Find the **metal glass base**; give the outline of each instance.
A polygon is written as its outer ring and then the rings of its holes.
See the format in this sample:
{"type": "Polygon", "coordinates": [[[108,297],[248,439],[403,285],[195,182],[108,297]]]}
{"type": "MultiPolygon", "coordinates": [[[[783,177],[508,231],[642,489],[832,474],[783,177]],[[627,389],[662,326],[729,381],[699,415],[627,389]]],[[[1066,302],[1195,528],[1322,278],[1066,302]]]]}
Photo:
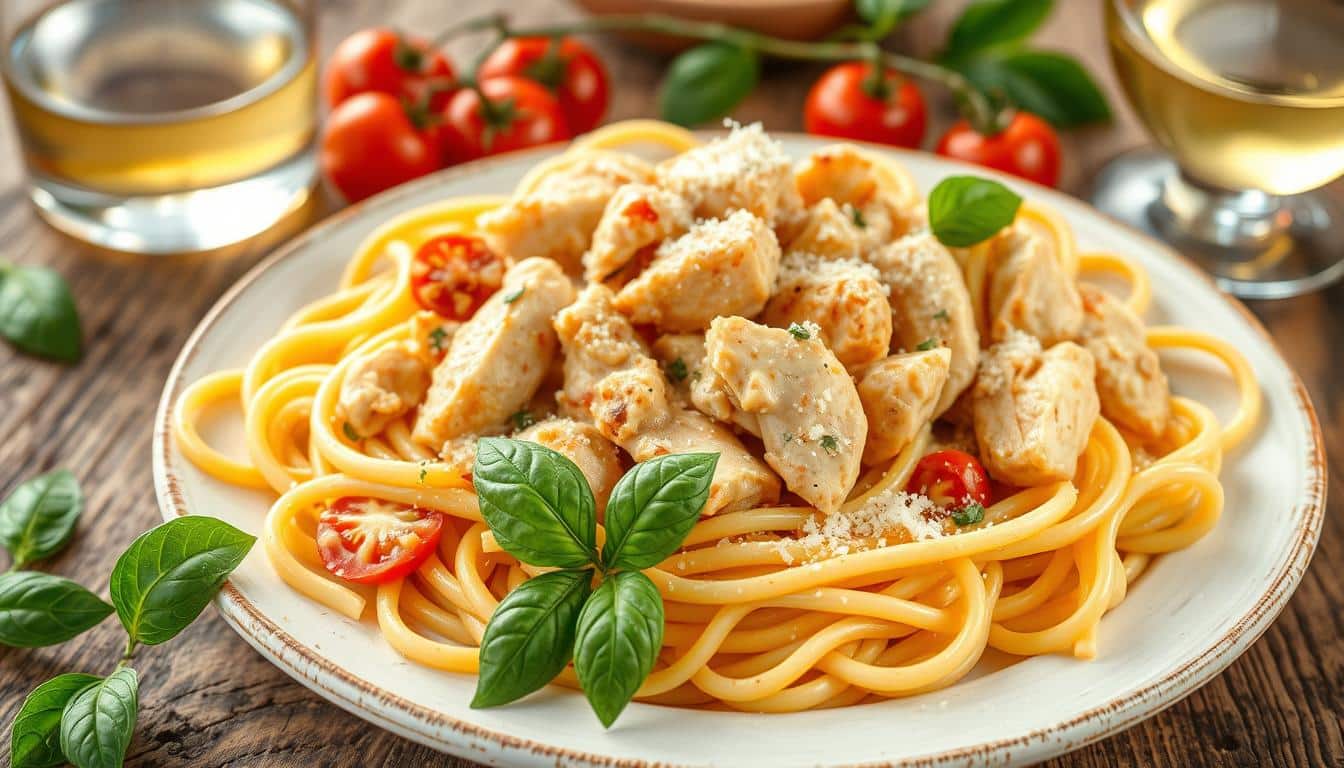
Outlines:
{"type": "Polygon", "coordinates": [[[227,246],[255,236],[274,225],[306,200],[317,177],[313,152],[306,152],[264,173],[239,182],[194,191],[157,196],[119,197],[63,184],[40,176],[33,176],[30,194],[40,213],[50,224],[74,237],[113,250],[146,254],[163,254],[197,252],[227,246]]]}
{"type": "Polygon", "coordinates": [[[1105,167],[1094,182],[1091,200],[1098,209],[1163,239],[1210,271],[1222,289],[1243,298],[1262,299],[1283,298],[1316,291],[1344,277],[1344,207],[1319,190],[1295,196],[1277,197],[1254,191],[1233,192],[1205,186],[1184,176],[1170,156],[1148,147],[1124,153],[1105,167]]]}

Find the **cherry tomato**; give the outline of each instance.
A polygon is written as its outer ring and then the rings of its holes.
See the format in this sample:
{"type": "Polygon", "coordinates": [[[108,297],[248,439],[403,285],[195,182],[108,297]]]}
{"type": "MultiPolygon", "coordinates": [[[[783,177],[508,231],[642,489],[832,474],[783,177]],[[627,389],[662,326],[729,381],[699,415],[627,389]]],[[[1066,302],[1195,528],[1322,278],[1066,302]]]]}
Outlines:
{"type": "Polygon", "coordinates": [[[991,501],[990,484],[986,472],[978,460],[970,454],[957,450],[948,449],[934,452],[925,456],[918,462],[906,487],[906,491],[927,496],[940,506],[949,509],[958,509],[973,502],[987,507],[991,501]]]}
{"type": "Polygon", "coordinates": [[[832,67],[815,82],[807,96],[804,109],[804,126],[809,133],[914,148],[920,145],[926,129],[926,107],[921,93],[915,84],[888,69],[880,82],[872,77],[872,65],[866,62],[847,62],[832,67]]]}
{"type": "Polygon", "coordinates": [[[451,234],[433,238],[422,245],[416,253],[411,268],[411,287],[414,297],[421,306],[449,319],[464,321],[472,317],[484,302],[501,287],[505,270],[503,261],[478,237],[460,234],[451,234]]]}
{"type": "Polygon", "coordinates": [[[482,81],[478,86],[488,102],[484,103],[475,89],[462,89],[455,93],[448,104],[438,131],[441,137],[442,153],[447,162],[454,163],[528,147],[566,140],[571,136],[557,100],[543,87],[525,78],[505,76],[482,81]]]}
{"type": "Polygon", "coordinates": [[[556,96],[571,132],[577,134],[587,132],[599,124],[608,107],[609,79],[603,63],[591,49],[580,41],[566,37],[557,42],[549,38],[510,38],[495,49],[481,65],[478,77],[482,80],[504,76],[524,77],[543,85],[556,96]]]}
{"type": "Polygon", "coordinates": [[[936,153],[998,170],[1047,186],[1056,186],[1060,176],[1061,149],[1057,133],[1047,122],[1029,113],[1017,111],[1006,129],[993,136],[985,136],[978,133],[963,119],[955,123],[941,139],[936,153]]]}
{"type": "Polygon", "coordinates": [[[373,28],[359,31],[342,41],[336,48],[326,66],[323,85],[329,106],[334,108],[352,96],[364,92],[380,92],[418,104],[429,96],[431,87],[436,93],[426,106],[437,111],[448,101],[448,90],[454,81],[454,71],[448,59],[439,51],[430,51],[427,43],[420,38],[404,36],[389,28],[373,28]]]}
{"type": "Polygon", "coordinates": [[[324,175],[348,201],[354,202],[396,185],[432,172],[440,166],[437,147],[412,124],[403,107],[394,97],[381,93],[362,93],[351,98],[332,111],[323,129],[320,150],[320,162],[324,175]]]}
{"type": "Polygon", "coordinates": [[[370,584],[387,582],[407,575],[420,565],[437,546],[445,517],[441,513],[384,500],[366,497],[341,497],[320,513],[316,537],[320,556],[328,571],[347,581],[370,584]]]}

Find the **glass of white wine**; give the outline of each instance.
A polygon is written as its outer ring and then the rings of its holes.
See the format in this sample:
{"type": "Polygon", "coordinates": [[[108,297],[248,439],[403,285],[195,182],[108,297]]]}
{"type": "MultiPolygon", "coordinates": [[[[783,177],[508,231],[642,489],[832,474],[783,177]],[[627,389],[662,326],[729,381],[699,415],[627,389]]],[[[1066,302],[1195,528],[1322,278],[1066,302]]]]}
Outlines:
{"type": "Polygon", "coordinates": [[[39,212],[56,227],[80,239],[117,250],[146,253],[172,253],[209,250],[249,238],[269,228],[304,203],[316,178],[313,145],[317,121],[316,68],[313,29],[317,0],[0,0],[0,25],[5,45],[0,67],[30,180],[29,193],[39,212]]]}
{"type": "Polygon", "coordinates": [[[1344,173],[1344,4],[1336,0],[1106,0],[1108,42],[1116,73],[1135,111],[1165,152],[1146,148],[1126,153],[1106,167],[1098,178],[1092,200],[1098,208],[1156,234],[1206,266],[1225,290],[1247,298],[1281,298],[1316,290],[1344,277],[1344,206],[1321,187],[1344,173]]]}

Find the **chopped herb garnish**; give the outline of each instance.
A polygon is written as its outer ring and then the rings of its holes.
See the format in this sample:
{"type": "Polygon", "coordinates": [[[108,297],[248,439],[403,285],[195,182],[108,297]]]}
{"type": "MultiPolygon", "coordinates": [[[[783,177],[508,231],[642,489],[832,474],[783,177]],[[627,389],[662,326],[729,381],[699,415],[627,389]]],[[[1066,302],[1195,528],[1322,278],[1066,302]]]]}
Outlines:
{"type": "Polygon", "coordinates": [[[526,287],[525,285],[512,293],[507,295],[503,299],[504,304],[512,304],[524,294],[526,287]]]}
{"type": "Polygon", "coordinates": [[[820,444],[825,451],[832,456],[837,456],[839,447],[838,440],[834,435],[823,435],[820,440],[820,444]]]}
{"type": "Polygon", "coordinates": [[[342,430],[345,437],[352,442],[359,442],[363,439],[354,429],[349,422],[343,422],[342,426],[342,430]]]}
{"type": "Polygon", "coordinates": [[[916,348],[919,351],[928,351],[938,347],[938,341],[933,338],[928,338],[918,344],[916,348]]]}
{"type": "Polygon", "coordinates": [[[520,431],[529,427],[536,423],[536,419],[530,411],[524,409],[515,413],[510,417],[515,429],[520,431]]]}
{"type": "Polygon", "coordinates": [[[933,319],[941,321],[949,321],[949,312],[945,309],[941,309],[933,315],[933,319]]]}
{"type": "Polygon", "coordinates": [[[782,438],[784,443],[791,443],[795,436],[791,433],[786,431],[782,433],[782,438]]]}
{"type": "Polygon", "coordinates": [[[851,208],[851,217],[855,226],[859,228],[866,228],[866,221],[861,211],[857,208],[851,208]]]}
{"type": "Polygon", "coordinates": [[[439,326],[432,330],[428,335],[430,350],[436,353],[442,352],[446,350],[447,333],[443,326],[439,326]]]}
{"type": "Polygon", "coordinates": [[[951,516],[956,525],[963,527],[979,523],[984,519],[985,508],[980,503],[972,502],[956,511],[951,516]]]}
{"type": "Polygon", "coordinates": [[[666,367],[666,373],[673,382],[679,383],[685,380],[689,376],[687,366],[685,361],[679,357],[668,363],[666,367]]]}
{"type": "Polygon", "coordinates": [[[791,322],[787,329],[787,330],[795,339],[802,340],[807,340],[811,338],[811,334],[807,328],[795,322],[791,322]]]}
{"type": "Polygon", "coordinates": [[[427,475],[427,471],[426,467],[422,462],[419,472],[418,481],[420,484],[424,484],[427,475]]]}

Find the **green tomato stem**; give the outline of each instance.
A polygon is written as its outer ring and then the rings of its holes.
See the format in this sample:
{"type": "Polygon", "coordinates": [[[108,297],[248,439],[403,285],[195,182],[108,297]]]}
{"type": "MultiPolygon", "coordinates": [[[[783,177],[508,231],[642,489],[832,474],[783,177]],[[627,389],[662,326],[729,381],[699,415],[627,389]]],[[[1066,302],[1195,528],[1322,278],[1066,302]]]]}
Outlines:
{"type": "Polygon", "coordinates": [[[804,42],[774,37],[714,22],[691,21],[658,14],[634,14],[601,16],[573,22],[526,27],[512,27],[499,13],[459,24],[459,30],[497,29],[503,37],[555,37],[573,34],[613,32],[645,32],[741,46],[773,57],[792,60],[830,62],[861,60],[880,62],[884,67],[942,85],[954,94],[965,116],[978,131],[989,134],[997,132],[997,112],[989,100],[960,73],[936,63],[885,50],[872,41],[845,42],[841,41],[804,42]]]}

